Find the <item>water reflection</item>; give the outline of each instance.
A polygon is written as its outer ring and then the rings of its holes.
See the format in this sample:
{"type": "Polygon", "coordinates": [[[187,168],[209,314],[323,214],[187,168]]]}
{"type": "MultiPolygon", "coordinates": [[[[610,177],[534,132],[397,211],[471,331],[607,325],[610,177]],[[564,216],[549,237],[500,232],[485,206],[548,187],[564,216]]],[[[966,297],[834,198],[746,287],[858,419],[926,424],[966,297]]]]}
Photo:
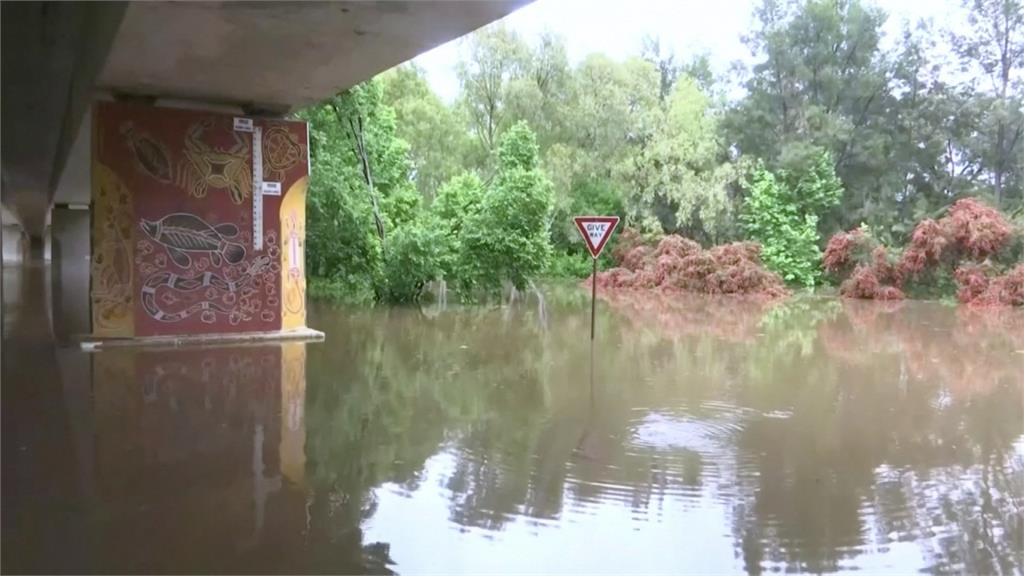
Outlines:
{"type": "MultiPolygon", "coordinates": [[[[337,381],[348,383],[342,418],[322,418],[358,431],[343,447],[336,429],[320,441],[312,425],[310,442],[329,442],[340,455],[314,457],[327,463],[368,444],[375,446],[372,466],[361,469],[373,486],[365,524],[373,538],[391,540],[398,570],[416,571],[438,566],[538,570],[522,557],[524,548],[545,558],[544,569],[611,569],[634,528],[646,536],[638,545],[653,556],[624,568],[667,570],[693,567],[754,572],[777,568],[816,571],[848,569],[1010,571],[1021,569],[1022,441],[1021,361],[1013,314],[998,321],[967,316],[930,303],[870,310],[859,303],[799,300],[776,306],[729,301],[668,301],[667,306],[634,300],[610,301],[610,310],[619,312],[600,335],[595,373],[596,403],[588,401],[587,314],[555,309],[548,330],[527,310],[510,322],[498,311],[472,310],[424,319],[411,310],[345,314],[331,332],[352,335],[342,348],[355,352],[356,358],[341,357],[325,349],[316,372],[339,374],[337,381]],[[667,553],[658,547],[663,532],[701,543],[693,554],[667,553]],[[625,522],[597,527],[616,506],[626,511],[625,522]],[[721,543],[732,549],[716,558],[701,551],[721,543]],[[929,370],[918,369],[913,357],[927,350],[929,370]],[[433,528],[412,533],[401,525],[411,520],[433,528]],[[594,541],[607,531],[607,550],[594,541]],[[459,528],[452,537],[442,527],[459,528]]],[[[330,406],[312,401],[311,410],[330,406]]]]}
{"type": "Polygon", "coordinates": [[[309,318],[329,335],[326,344],[167,350],[120,350],[87,355],[56,347],[44,329],[28,339],[4,332],[4,570],[323,572],[727,572],[875,570],[992,573],[1024,570],[1024,430],[1022,314],[978,315],[923,302],[886,305],[805,298],[778,303],[674,297],[650,300],[623,297],[601,301],[598,339],[592,356],[586,300],[504,309],[339,309],[313,304],[309,318]],[[58,367],[34,382],[34,362],[55,358],[58,367]]]}

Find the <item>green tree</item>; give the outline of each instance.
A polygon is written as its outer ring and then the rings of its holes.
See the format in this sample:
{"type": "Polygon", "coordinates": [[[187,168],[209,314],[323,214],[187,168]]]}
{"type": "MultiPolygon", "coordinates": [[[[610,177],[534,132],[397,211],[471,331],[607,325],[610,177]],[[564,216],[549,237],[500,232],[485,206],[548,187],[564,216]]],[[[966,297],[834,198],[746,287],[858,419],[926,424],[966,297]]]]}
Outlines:
{"type": "Polygon", "coordinates": [[[382,87],[378,81],[370,80],[341,93],[322,104],[304,111],[299,115],[310,122],[310,141],[313,170],[309,195],[307,264],[312,276],[334,283],[336,290],[355,298],[383,295],[383,265],[386,259],[385,242],[390,229],[412,220],[420,200],[409,178],[408,145],[397,136],[394,112],[382,99],[382,87]]]}
{"type": "Polygon", "coordinates": [[[571,105],[571,88],[572,72],[570,68],[564,39],[549,32],[541,33],[537,42],[528,48],[528,55],[522,76],[511,82],[508,102],[509,122],[524,120],[536,134],[541,156],[553,145],[565,139],[567,131],[573,129],[568,124],[567,113],[571,105]]]}
{"type": "Polygon", "coordinates": [[[391,247],[384,269],[386,288],[385,298],[391,302],[415,302],[420,299],[428,282],[441,279],[451,250],[448,237],[439,222],[427,213],[421,213],[417,219],[398,228],[392,236],[391,247]]]}
{"type": "Polygon", "coordinates": [[[676,78],[665,105],[651,112],[657,119],[648,140],[640,142],[623,167],[623,172],[629,184],[627,202],[633,219],[647,229],[664,229],[711,242],[722,240],[731,232],[732,216],[732,200],[729,187],[736,180],[736,171],[727,158],[725,149],[719,138],[718,123],[707,97],[692,78],[684,75],[676,78]]]}
{"type": "Polygon", "coordinates": [[[457,280],[460,276],[458,256],[463,243],[463,229],[467,220],[475,216],[480,209],[484,195],[484,186],[477,175],[471,172],[463,172],[450,180],[441,187],[431,207],[431,212],[446,237],[446,246],[448,251],[444,256],[442,264],[443,278],[457,280]]]}
{"type": "Polygon", "coordinates": [[[421,194],[428,199],[432,199],[440,186],[463,169],[470,137],[465,118],[460,117],[458,109],[445,105],[429,86],[423,70],[414,63],[408,63],[385,72],[379,78],[383,85],[384,102],[395,110],[397,136],[409,143],[409,157],[412,178],[421,194]]]}
{"type": "Polygon", "coordinates": [[[552,202],[550,182],[538,167],[538,148],[535,136],[525,123],[521,122],[511,127],[501,139],[498,156],[498,175],[494,184],[485,192],[478,211],[467,218],[462,231],[463,237],[460,257],[466,276],[464,280],[470,287],[492,291],[508,280],[516,289],[522,289],[545,269],[550,252],[548,232],[552,202]]]}
{"type": "Polygon", "coordinates": [[[484,187],[479,177],[473,172],[463,172],[445,183],[440,189],[431,207],[434,214],[439,218],[447,233],[457,238],[461,233],[463,222],[478,211],[484,195],[484,187]]]}
{"type": "Polygon", "coordinates": [[[894,173],[889,169],[889,131],[884,112],[888,103],[887,62],[879,45],[884,13],[857,0],[765,0],[755,13],[759,24],[744,41],[759,60],[745,84],[748,95],[734,106],[726,121],[731,140],[742,154],[764,159],[771,170],[802,171],[823,152],[831,153],[846,192],[839,220],[829,228],[853,226],[865,217],[865,208],[881,197],[892,197],[900,183],[885,177],[894,173]]]}
{"type": "Polygon", "coordinates": [[[988,84],[972,82],[970,88],[975,99],[983,103],[986,110],[980,139],[976,144],[975,151],[983,162],[997,208],[1002,205],[1004,198],[1020,198],[1024,184],[1024,142],[1021,142],[1024,131],[1024,21],[1024,5],[1018,0],[963,0],[964,7],[968,9],[968,26],[965,34],[951,33],[952,45],[964,68],[980,77],[987,77],[988,84]]]}
{"type": "Polygon", "coordinates": [[[831,158],[823,153],[807,171],[797,174],[780,171],[777,175],[759,165],[745,186],[748,192],[740,219],[749,237],[762,244],[762,258],[767,266],[781,275],[786,282],[810,287],[819,282],[821,253],[819,246],[821,239],[816,226],[821,215],[838,204],[842,194],[842,186],[835,174],[831,158]]]}
{"type": "Polygon", "coordinates": [[[470,129],[475,135],[485,157],[494,150],[502,133],[511,123],[507,107],[512,83],[526,76],[530,58],[529,47],[517,34],[502,24],[481,29],[469,37],[467,47],[468,55],[457,64],[456,70],[462,90],[461,103],[468,116],[470,129]]]}

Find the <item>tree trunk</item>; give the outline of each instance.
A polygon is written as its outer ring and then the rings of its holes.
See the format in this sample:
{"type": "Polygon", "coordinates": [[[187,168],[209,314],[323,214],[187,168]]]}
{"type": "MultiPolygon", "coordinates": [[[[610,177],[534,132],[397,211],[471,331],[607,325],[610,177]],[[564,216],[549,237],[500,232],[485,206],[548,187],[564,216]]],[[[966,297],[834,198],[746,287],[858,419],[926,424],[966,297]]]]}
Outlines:
{"type": "MultiPolygon", "coordinates": [[[[353,140],[353,151],[359,161],[371,202],[372,210],[376,232],[381,242],[382,251],[386,253],[385,246],[385,230],[374,185],[369,157],[365,142],[362,116],[360,115],[356,118],[348,117],[347,121],[353,140]]],[[[332,108],[339,122],[344,123],[345,119],[338,106],[332,104],[332,108]]]]}
{"type": "Polygon", "coordinates": [[[995,142],[996,151],[994,175],[993,187],[995,203],[997,209],[1001,208],[1001,201],[1003,184],[1004,168],[1005,123],[1000,121],[997,131],[996,144],[995,142]]]}
{"type": "Polygon", "coordinates": [[[359,158],[365,182],[367,186],[371,202],[373,216],[376,230],[381,242],[382,249],[386,254],[385,243],[385,230],[376,193],[374,187],[371,167],[367,149],[365,143],[362,118],[358,117],[358,122],[350,117],[349,124],[353,135],[357,157],[359,158]]]}

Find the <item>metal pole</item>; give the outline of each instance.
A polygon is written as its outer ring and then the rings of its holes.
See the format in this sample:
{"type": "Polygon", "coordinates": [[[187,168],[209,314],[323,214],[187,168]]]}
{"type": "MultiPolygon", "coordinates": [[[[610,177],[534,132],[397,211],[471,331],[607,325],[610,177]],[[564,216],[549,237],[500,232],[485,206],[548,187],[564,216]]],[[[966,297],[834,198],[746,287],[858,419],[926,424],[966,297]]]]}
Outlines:
{"type": "Polygon", "coordinates": [[[593,258],[592,289],[592,299],[591,322],[591,327],[590,338],[593,342],[595,335],[595,327],[596,305],[596,285],[597,263],[597,258],[593,258]]]}

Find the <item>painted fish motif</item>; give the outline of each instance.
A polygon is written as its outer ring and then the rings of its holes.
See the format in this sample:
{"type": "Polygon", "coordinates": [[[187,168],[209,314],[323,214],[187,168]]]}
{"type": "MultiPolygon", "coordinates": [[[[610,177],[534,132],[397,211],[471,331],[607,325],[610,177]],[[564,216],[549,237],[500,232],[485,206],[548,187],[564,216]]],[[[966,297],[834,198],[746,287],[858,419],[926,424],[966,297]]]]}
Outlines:
{"type": "Polygon", "coordinates": [[[238,228],[234,224],[228,223],[212,226],[202,219],[192,214],[184,213],[172,213],[157,221],[142,219],[140,226],[149,237],[166,248],[168,254],[174,263],[183,268],[189,268],[191,264],[190,252],[209,253],[213,266],[221,266],[222,259],[232,264],[240,262],[244,257],[246,252],[243,245],[225,240],[238,235],[238,228]]]}

